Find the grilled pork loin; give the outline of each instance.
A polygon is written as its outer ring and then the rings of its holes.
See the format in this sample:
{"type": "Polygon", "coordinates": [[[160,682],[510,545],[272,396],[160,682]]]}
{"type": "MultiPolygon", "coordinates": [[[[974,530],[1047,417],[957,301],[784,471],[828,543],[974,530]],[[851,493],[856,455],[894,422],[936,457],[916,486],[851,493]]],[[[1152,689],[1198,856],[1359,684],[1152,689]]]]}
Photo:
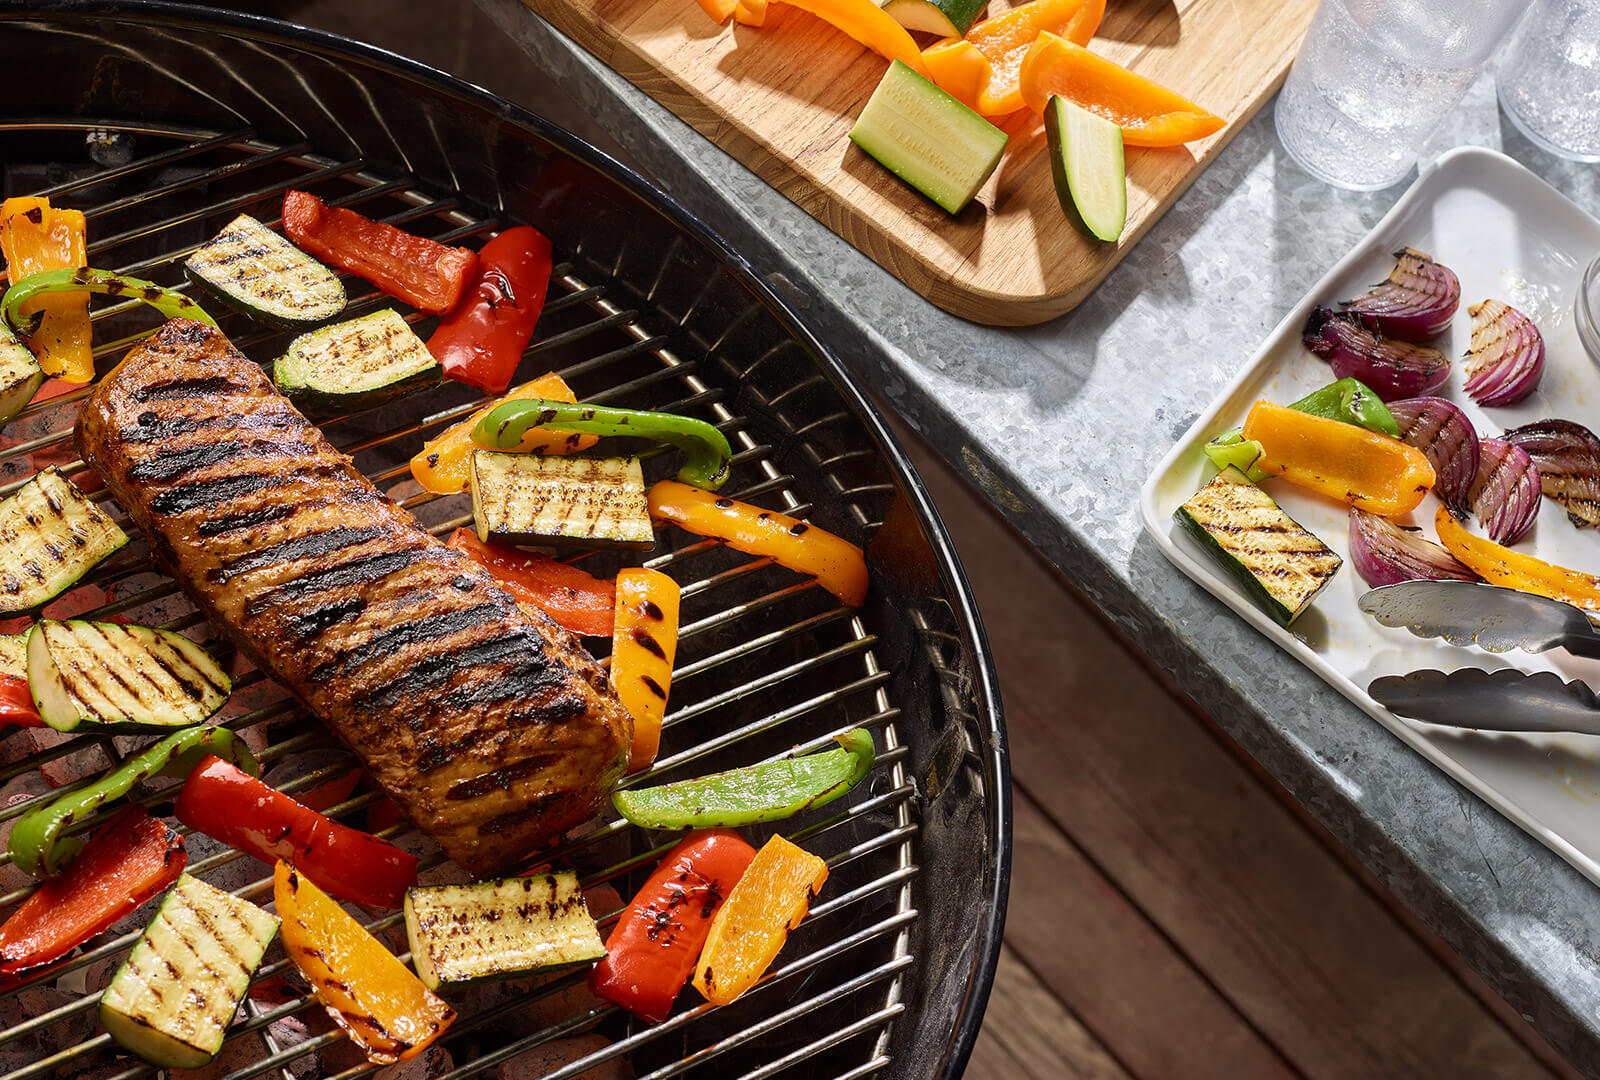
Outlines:
{"type": "Polygon", "coordinates": [[[277,392],[259,367],[235,350],[219,330],[178,318],[131,352],[84,401],[76,431],[78,449],[145,533],[156,560],[263,671],[287,686],[361,757],[374,781],[460,865],[483,876],[511,867],[596,811],[626,766],[632,721],[576,638],[539,612],[524,610],[483,569],[435,539],[377,489],[277,392]]]}

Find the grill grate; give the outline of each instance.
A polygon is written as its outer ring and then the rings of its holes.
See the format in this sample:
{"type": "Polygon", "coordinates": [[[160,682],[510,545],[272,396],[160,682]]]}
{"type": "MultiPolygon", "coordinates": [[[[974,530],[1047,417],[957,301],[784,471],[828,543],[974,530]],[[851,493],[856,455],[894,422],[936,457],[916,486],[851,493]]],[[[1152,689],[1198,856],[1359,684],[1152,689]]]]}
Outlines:
{"type": "MultiPolygon", "coordinates": [[[[871,727],[884,751],[868,783],[818,821],[815,814],[772,827],[828,859],[831,881],[768,979],[729,1008],[692,1007],[650,1027],[585,994],[583,972],[469,991],[443,1048],[384,1076],[475,1077],[522,1058],[516,1077],[540,1075],[522,1056],[543,1044],[593,1029],[605,1038],[547,1075],[566,1079],[620,1057],[641,1077],[780,1075],[803,1063],[818,1075],[865,1077],[887,1066],[891,1025],[903,1013],[902,978],[909,966],[917,828],[896,710],[869,613],[839,608],[825,591],[765,561],[669,530],[646,566],[668,571],[683,587],[683,614],[678,663],[659,761],[625,784],[650,783],[820,748],[850,726],[871,727]]],[[[822,500],[864,539],[880,524],[896,492],[873,463],[874,451],[834,434],[847,412],[816,414],[803,405],[820,376],[786,345],[746,358],[712,340],[696,355],[673,349],[703,296],[671,315],[664,301],[683,292],[671,249],[652,274],[628,270],[627,246],[609,258],[581,249],[560,253],[544,317],[518,379],[554,369],[587,401],[688,412],[719,425],[737,451],[727,493],[804,517],[822,500]],[[799,453],[805,476],[780,467],[799,453]]],[[[65,179],[38,176],[31,189],[85,210],[91,221],[91,262],[182,288],[182,259],[240,211],[274,224],[281,193],[292,185],[443,241],[479,243],[502,223],[472,215],[457,199],[426,194],[406,176],[377,175],[361,157],[331,161],[303,143],[273,146],[244,129],[218,134],[139,125],[0,122],[0,133],[30,132],[64,146],[91,130],[99,146],[139,145],[140,155],[65,179]]],[[[161,1071],[122,1055],[93,1020],[99,993],[149,916],[153,901],[54,969],[21,979],[0,994],[0,1080],[69,1076],[132,1080],[161,1071]]],[[[345,1080],[377,1073],[327,1024],[275,944],[209,1075],[231,1079],[336,1075],[345,1080]]],[[[470,520],[465,495],[437,497],[417,489],[405,464],[424,438],[479,407],[482,397],[453,386],[325,423],[324,430],[389,495],[441,535],[470,520]]],[[[337,775],[336,742],[295,703],[236,656],[234,699],[219,720],[252,742],[268,772],[305,766],[278,787],[303,792],[337,775]]],[[[110,502],[104,504],[136,540],[44,610],[49,617],[127,617],[222,644],[173,583],[153,570],[136,530],[110,502]]],[[[35,803],[85,783],[150,738],[17,732],[0,741],[0,831],[35,803]]],[[[603,933],[673,839],[609,821],[561,842],[549,858],[577,867],[591,898],[617,891],[601,918],[603,933]]],[[[31,404],[0,437],[0,494],[9,494],[45,463],[82,473],[70,439],[81,389],[31,404]]],[[[193,836],[190,871],[253,901],[270,901],[271,874],[250,858],[193,836]]],[[[154,318],[132,301],[94,307],[101,372],[153,329],[154,318]]],[[[237,345],[260,362],[277,355],[289,337],[212,308],[237,345]]],[[[423,854],[423,880],[460,880],[427,840],[402,823],[379,833],[423,854]]],[[[0,913],[29,895],[26,879],[0,855],[0,913]]],[[[353,911],[369,929],[404,950],[402,917],[353,911]]],[[[364,791],[331,808],[330,815],[359,826],[380,797],[364,791]]],[[[351,317],[389,302],[357,279],[346,279],[351,317]]],[[[137,798],[158,812],[171,809],[171,788],[142,791],[137,798]]],[[[597,552],[583,564],[608,574],[619,557],[597,552]]],[[[668,461],[647,453],[647,477],[666,475],[668,461]]],[[[426,336],[431,320],[408,316],[426,336]]]]}

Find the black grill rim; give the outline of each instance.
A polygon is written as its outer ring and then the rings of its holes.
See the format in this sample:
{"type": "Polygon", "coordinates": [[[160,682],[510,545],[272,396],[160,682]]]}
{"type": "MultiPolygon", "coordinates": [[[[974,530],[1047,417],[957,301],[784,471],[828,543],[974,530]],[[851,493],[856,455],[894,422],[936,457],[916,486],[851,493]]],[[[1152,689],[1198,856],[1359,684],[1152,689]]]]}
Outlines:
{"type": "Polygon", "coordinates": [[[0,23],[27,19],[121,17],[172,28],[223,29],[265,43],[286,43],[336,59],[386,71],[445,94],[466,109],[479,110],[525,130],[618,184],[643,204],[710,250],[735,279],[771,312],[811,356],[868,431],[924,527],[939,566],[941,584],[975,663],[973,692],[981,725],[983,773],[987,799],[984,811],[994,846],[996,863],[966,994],[940,1066],[939,1080],[960,1080],[981,1026],[1001,951],[1011,873],[1013,801],[1008,747],[998,680],[977,605],[956,551],[924,483],[876,407],[856,379],[747,260],[673,196],[605,152],[555,124],[465,80],[390,51],[335,34],[260,15],[157,0],[0,0],[0,23]]]}

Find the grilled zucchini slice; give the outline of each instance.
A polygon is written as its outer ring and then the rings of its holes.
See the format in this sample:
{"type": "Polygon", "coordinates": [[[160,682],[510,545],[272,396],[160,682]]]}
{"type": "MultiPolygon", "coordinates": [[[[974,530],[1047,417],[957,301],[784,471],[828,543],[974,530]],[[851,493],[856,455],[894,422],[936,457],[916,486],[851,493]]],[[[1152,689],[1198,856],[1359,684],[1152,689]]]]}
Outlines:
{"type": "Polygon", "coordinates": [[[1286,514],[1268,494],[1250,482],[1239,469],[1229,466],[1176,511],[1177,521],[1218,559],[1259,605],[1281,625],[1288,626],[1299,617],[1334,577],[1344,560],[1286,514]]]}
{"type": "Polygon", "coordinates": [[[330,415],[379,405],[411,391],[433,385],[442,378],[442,370],[426,346],[397,312],[386,309],[302,334],[291,342],[286,353],[274,363],[273,378],[278,390],[308,410],[330,415]]]}
{"type": "Polygon", "coordinates": [[[636,458],[580,458],[475,450],[470,479],[474,520],[479,538],[486,542],[642,549],[652,548],[655,542],[640,465],[636,458]]]}
{"type": "Polygon", "coordinates": [[[152,1064],[166,1068],[199,1069],[215,1057],[255,970],[278,929],[279,919],[253,903],[220,890],[184,873],[168,892],[159,909],[102,996],[98,1014],[104,1026],[118,1044],[152,1064]]]}
{"type": "Polygon", "coordinates": [[[11,419],[30,402],[44,380],[42,369],[28,348],[22,344],[8,324],[0,319],[0,424],[11,419]]]}
{"type": "Polygon", "coordinates": [[[339,316],[346,304],[346,295],[341,282],[331,270],[249,215],[240,214],[215,237],[195,251],[184,264],[185,275],[198,290],[268,326],[280,329],[307,329],[339,316]]]}
{"type": "Polygon", "coordinates": [[[26,647],[29,631],[25,631],[16,634],[0,635],[0,674],[23,678],[27,678],[26,657],[26,647]]]}
{"type": "Polygon", "coordinates": [[[40,620],[27,635],[27,676],[36,708],[49,727],[68,732],[86,723],[92,726],[114,726],[122,730],[159,730],[199,724],[223,707],[231,692],[231,680],[204,648],[172,631],[110,623],[40,620]]]}
{"type": "Polygon", "coordinates": [[[38,607],[65,591],[97,564],[129,541],[125,533],[53,465],[37,474],[0,505],[0,614],[11,614],[38,607]]]}
{"type": "Polygon", "coordinates": [[[516,976],[590,962],[605,956],[605,947],[582,896],[575,872],[564,871],[461,885],[419,886],[407,890],[403,911],[414,965],[419,977],[430,990],[516,976]]]}

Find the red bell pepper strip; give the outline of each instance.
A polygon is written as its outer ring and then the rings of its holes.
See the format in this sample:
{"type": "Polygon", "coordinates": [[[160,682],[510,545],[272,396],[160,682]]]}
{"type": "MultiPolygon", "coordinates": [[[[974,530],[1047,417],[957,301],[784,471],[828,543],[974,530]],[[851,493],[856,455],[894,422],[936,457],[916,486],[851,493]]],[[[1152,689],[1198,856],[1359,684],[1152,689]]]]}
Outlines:
{"type": "Polygon", "coordinates": [[[507,391],[542,312],[552,268],[551,241],[532,227],[520,226],[499,233],[480,249],[477,278],[462,302],[444,318],[426,344],[446,376],[498,396],[507,391]]]}
{"type": "Polygon", "coordinates": [[[310,193],[290,189],[284,196],[282,216],[285,232],[296,245],[316,257],[365,279],[384,292],[429,313],[442,314],[455,307],[475,275],[478,257],[467,248],[452,248],[365,217],[344,207],[331,207],[310,193]]]}
{"type": "Polygon", "coordinates": [[[549,557],[508,546],[480,541],[473,530],[462,528],[453,533],[447,545],[485,568],[515,598],[541,609],[562,627],[581,636],[610,637],[614,631],[615,587],[612,582],[597,578],[579,568],[549,557]]]}
{"type": "Polygon", "coordinates": [[[331,895],[371,907],[400,908],[407,888],[417,883],[417,858],[393,845],[330,819],[215,756],[207,756],[191,771],[176,805],[175,816],[184,824],[271,864],[282,859],[331,895]]]}
{"type": "Polygon", "coordinates": [[[13,724],[26,727],[46,727],[37,710],[26,678],[12,675],[0,675],[0,724],[13,724]]]}
{"type": "Polygon", "coordinates": [[[187,856],[182,837],[137,805],[125,808],[112,823],[91,838],[63,875],[44,882],[0,927],[0,974],[14,974],[52,963],[108,927],[175,882],[186,867],[187,856]]]}
{"type": "Polygon", "coordinates": [[[755,849],[730,829],[713,829],[690,834],[667,854],[616,923],[606,945],[606,954],[591,972],[588,986],[594,994],[653,1024],[665,1019],[695,966],[716,912],[755,856],[755,849]]]}

